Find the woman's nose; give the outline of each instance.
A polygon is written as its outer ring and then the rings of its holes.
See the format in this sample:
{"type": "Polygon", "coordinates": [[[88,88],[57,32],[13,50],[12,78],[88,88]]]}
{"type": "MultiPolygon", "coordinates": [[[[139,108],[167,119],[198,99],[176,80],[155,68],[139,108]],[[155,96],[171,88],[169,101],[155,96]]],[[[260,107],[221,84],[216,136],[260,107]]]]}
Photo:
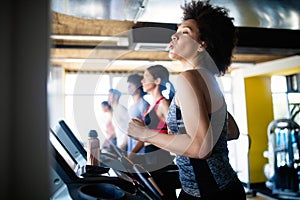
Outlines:
{"type": "Polygon", "coordinates": [[[171,37],[172,40],[177,40],[178,38],[177,33],[174,33],[171,37]]]}

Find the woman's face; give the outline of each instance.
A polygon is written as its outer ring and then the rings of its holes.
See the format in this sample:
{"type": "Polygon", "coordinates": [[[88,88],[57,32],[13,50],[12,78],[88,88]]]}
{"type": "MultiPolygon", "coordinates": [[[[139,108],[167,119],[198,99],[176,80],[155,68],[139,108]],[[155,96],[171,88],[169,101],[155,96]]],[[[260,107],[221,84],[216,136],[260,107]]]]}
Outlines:
{"type": "Polygon", "coordinates": [[[136,85],[130,82],[128,82],[128,86],[126,87],[128,87],[128,91],[129,95],[135,95],[138,91],[138,89],[136,85]]]}
{"type": "Polygon", "coordinates": [[[101,106],[103,112],[108,112],[109,108],[108,110],[108,106],[102,105],[101,106]]]}
{"type": "Polygon", "coordinates": [[[109,92],[108,95],[108,101],[111,106],[114,100],[114,95],[113,94],[109,92]]]}
{"type": "Polygon", "coordinates": [[[141,82],[142,82],[144,92],[148,92],[147,93],[152,90],[156,87],[155,80],[151,73],[147,70],[146,69],[143,75],[143,78],[141,82]]]}
{"type": "Polygon", "coordinates": [[[199,33],[199,29],[198,29],[196,21],[194,19],[190,19],[183,22],[183,23],[179,25],[176,33],[171,36],[172,40],[169,45],[169,57],[174,60],[184,61],[192,59],[193,57],[197,55],[197,51],[199,46],[199,38],[198,40],[199,33]]]}

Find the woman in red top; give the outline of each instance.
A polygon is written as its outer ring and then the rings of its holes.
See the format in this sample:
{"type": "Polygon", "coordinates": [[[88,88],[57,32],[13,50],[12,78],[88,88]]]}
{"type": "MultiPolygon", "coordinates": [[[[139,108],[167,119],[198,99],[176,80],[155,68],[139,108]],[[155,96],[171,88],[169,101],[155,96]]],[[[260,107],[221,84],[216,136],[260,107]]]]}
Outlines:
{"type": "MultiPolygon", "coordinates": [[[[155,132],[166,134],[168,134],[168,130],[166,122],[166,118],[168,113],[170,103],[174,95],[174,89],[173,85],[169,82],[169,73],[167,69],[161,65],[154,65],[146,69],[143,76],[142,83],[144,92],[148,93],[152,98],[152,102],[148,108],[143,115],[142,120],[138,119],[134,119],[146,126],[155,132]],[[163,91],[168,93],[168,95],[163,96],[163,91]],[[168,96],[167,98],[164,96],[168,96]]],[[[173,162],[174,157],[171,156],[170,152],[164,150],[152,144],[139,141],[133,149],[130,155],[130,158],[135,153],[139,152],[142,147],[145,147],[144,159],[144,163],[140,163],[144,166],[144,168],[151,172],[151,174],[158,186],[164,194],[164,199],[172,200],[176,199],[176,189],[169,183],[170,179],[172,183],[179,183],[179,179],[177,175],[169,175],[165,176],[165,173],[160,173],[161,170],[171,164],[175,164],[173,162]]]]}
{"type": "MultiPolygon", "coordinates": [[[[143,116],[143,120],[146,126],[151,129],[156,131],[156,132],[168,134],[167,126],[165,121],[167,115],[170,102],[174,95],[174,89],[173,85],[169,82],[169,72],[164,66],[160,65],[155,65],[147,68],[143,75],[142,83],[144,92],[145,92],[152,96],[152,102],[149,107],[145,112],[143,116]],[[162,93],[163,90],[168,90],[169,94],[169,98],[164,97],[162,93]]],[[[146,143],[139,141],[133,149],[129,156],[130,157],[134,156],[134,154],[139,152],[142,147],[145,147],[145,163],[148,169],[152,170],[156,170],[166,166],[172,162],[172,157],[171,159],[170,153],[155,146],[149,143],[146,143]]]]}

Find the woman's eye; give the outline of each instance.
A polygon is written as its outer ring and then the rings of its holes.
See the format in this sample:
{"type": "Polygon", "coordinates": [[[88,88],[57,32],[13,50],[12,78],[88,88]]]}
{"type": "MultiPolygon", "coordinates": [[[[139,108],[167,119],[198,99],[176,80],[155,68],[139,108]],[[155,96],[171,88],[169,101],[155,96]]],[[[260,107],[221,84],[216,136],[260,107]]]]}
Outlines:
{"type": "Polygon", "coordinates": [[[184,31],[181,33],[185,34],[188,34],[188,31],[184,31]]]}

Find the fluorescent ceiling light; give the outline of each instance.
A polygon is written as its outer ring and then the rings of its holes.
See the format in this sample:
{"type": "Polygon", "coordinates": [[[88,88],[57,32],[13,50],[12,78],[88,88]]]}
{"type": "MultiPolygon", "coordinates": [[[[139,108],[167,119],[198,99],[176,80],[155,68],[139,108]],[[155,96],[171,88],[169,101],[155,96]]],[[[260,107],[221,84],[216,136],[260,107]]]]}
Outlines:
{"type": "Polygon", "coordinates": [[[244,63],[238,62],[234,62],[229,66],[232,68],[245,68],[252,67],[256,64],[252,63],[244,63]]]}
{"type": "Polygon", "coordinates": [[[74,58],[52,58],[51,61],[54,62],[72,63],[85,63],[83,62],[92,63],[102,63],[106,64],[110,63],[110,60],[106,59],[90,59],[74,58]]]}
{"type": "Polygon", "coordinates": [[[60,40],[58,39],[65,40],[88,41],[110,41],[117,42],[118,46],[127,46],[129,45],[128,38],[126,37],[108,36],[97,36],[79,35],[50,35],[51,39],[55,39],[60,40]]]}

